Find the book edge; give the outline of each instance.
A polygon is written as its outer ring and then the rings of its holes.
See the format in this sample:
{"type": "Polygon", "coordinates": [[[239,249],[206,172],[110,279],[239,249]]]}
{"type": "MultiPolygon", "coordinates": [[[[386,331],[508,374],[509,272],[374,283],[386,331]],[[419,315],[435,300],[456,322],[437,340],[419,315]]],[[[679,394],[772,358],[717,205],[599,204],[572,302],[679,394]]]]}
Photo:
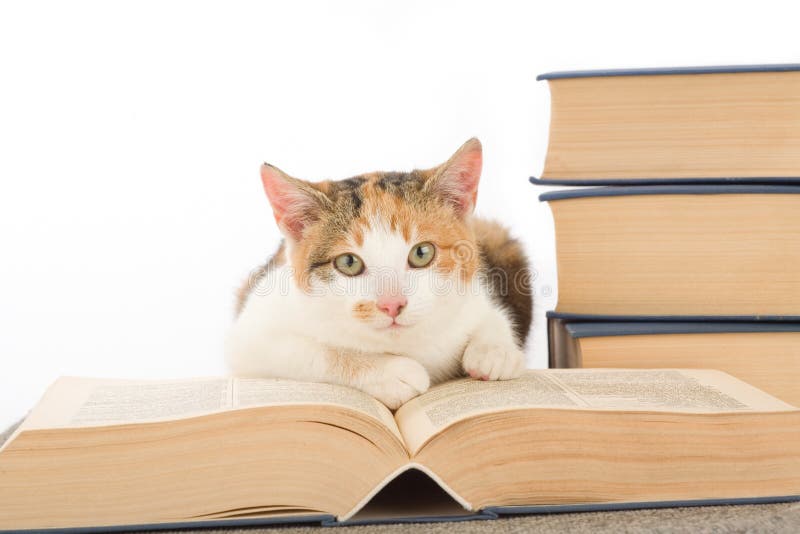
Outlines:
{"type": "Polygon", "coordinates": [[[571,338],[603,337],[641,335],[697,334],[712,333],[773,333],[800,332],[800,323],[788,322],[784,323],[730,322],[659,322],[655,321],[647,322],[589,322],[578,321],[574,322],[567,322],[565,327],[571,338]]]}
{"type": "Polygon", "coordinates": [[[787,63],[785,64],[760,64],[670,67],[638,68],[600,69],[553,71],[540,74],[536,77],[536,81],[550,80],[601,77],[644,76],[728,74],[762,72],[785,72],[800,71],[800,63],[787,63]]]}
{"type": "Polygon", "coordinates": [[[748,185],[787,185],[800,184],[800,176],[752,177],[721,177],[703,178],[697,177],[675,178],[660,178],[656,177],[648,178],[619,178],[597,179],[578,178],[572,179],[554,179],[531,176],[528,181],[534,185],[595,186],[613,186],[622,185],[626,186],[649,185],[717,185],[731,184],[748,185]]]}
{"type": "Polygon", "coordinates": [[[335,520],[335,516],[328,514],[311,514],[299,516],[288,516],[253,518],[235,518],[193,521],[180,521],[152,523],[82,527],[58,527],[48,528],[0,530],[0,534],[22,533],[33,534],[81,534],[110,533],[138,531],[152,531],[228,527],[251,527],[267,525],[312,524],[326,525],[335,520]]]}
{"type": "Polygon", "coordinates": [[[486,507],[477,512],[461,516],[443,517],[422,516],[397,519],[377,519],[357,521],[337,521],[334,516],[325,514],[294,517],[246,519],[225,519],[210,521],[183,522],[84,527],[14,530],[0,530],[0,533],[23,532],[30,534],[88,534],[206,528],[221,527],[251,527],[267,525],[316,524],[329,527],[338,526],[394,523],[449,522],[496,519],[513,515],[531,515],[605,511],[615,511],[688,507],[742,505],[773,504],[800,502],[800,495],[782,495],[778,496],[662,501],[547,505],[495,506],[486,507]]]}
{"type": "Polygon", "coordinates": [[[800,182],[796,185],[760,185],[752,184],[730,185],[688,185],[684,186],[668,185],[644,185],[625,187],[596,187],[569,189],[545,192],[539,195],[539,200],[548,202],[580,198],[587,198],[654,195],[711,195],[734,194],[800,194],[800,182]]]}
{"type": "Polygon", "coordinates": [[[645,315],[620,315],[598,314],[584,314],[551,310],[546,312],[546,317],[576,321],[635,322],[703,322],[707,321],[716,322],[730,322],[785,323],[789,322],[800,323],[800,316],[756,315],[728,316],[696,315],[655,315],[651,316],[645,315]]]}
{"type": "Polygon", "coordinates": [[[384,524],[400,524],[423,523],[450,522],[460,522],[476,520],[481,520],[496,519],[499,517],[493,514],[480,511],[476,512],[470,512],[463,515],[443,516],[420,516],[397,518],[378,518],[357,520],[335,521],[322,524],[325,526],[334,527],[343,526],[354,526],[384,524]]]}

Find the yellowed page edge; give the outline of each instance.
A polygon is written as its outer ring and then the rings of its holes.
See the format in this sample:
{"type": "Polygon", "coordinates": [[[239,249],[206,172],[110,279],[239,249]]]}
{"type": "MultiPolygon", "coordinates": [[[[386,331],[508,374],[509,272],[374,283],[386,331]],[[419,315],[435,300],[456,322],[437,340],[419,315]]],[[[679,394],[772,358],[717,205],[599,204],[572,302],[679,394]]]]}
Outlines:
{"type": "MultiPolygon", "coordinates": [[[[296,382],[278,379],[243,379],[224,377],[195,378],[176,380],[137,380],[67,377],[62,377],[52,384],[28,416],[5,444],[3,448],[22,431],[37,429],[92,427],[180,420],[222,412],[264,406],[323,405],[348,408],[377,420],[390,429],[395,436],[402,441],[398,427],[389,409],[375,399],[362,392],[343,386],[319,383],[296,382]],[[202,393],[207,383],[216,389],[209,390],[208,395],[219,395],[218,399],[209,397],[204,406],[190,405],[181,413],[167,414],[160,416],[149,413],[141,417],[127,417],[104,413],[87,413],[87,406],[91,406],[92,395],[105,388],[118,388],[119,396],[124,396],[126,392],[155,387],[167,392],[180,386],[192,386],[188,394],[202,393]],[[293,390],[300,394],[292,400],[279,400],[293,390]],[[263,395],[258,396],[258,388],[263,385],[263,395]],[[316,395],[321,400],[313,400],[316,395]]],[[[159,400],[157,390],[151,400],[159,400]]],[[[148,406],[157,413],[159,407],[148,406]]]]}

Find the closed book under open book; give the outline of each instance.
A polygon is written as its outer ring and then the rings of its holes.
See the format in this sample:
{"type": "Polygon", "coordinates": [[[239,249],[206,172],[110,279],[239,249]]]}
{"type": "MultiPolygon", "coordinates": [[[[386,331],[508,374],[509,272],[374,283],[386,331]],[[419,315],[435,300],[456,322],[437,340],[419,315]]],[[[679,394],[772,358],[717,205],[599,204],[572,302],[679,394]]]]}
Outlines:
{"type": "Polygon", "coordinates": [[[712,368],[722,370],[759,388],[793,405],[800,405],[800,323],[738,322],[655,322],[651,321],[629,322],[569,322],[557,317],[549,317],[550,368],[712,368]]]}
{"type": "Polygon", "coordinates": [[[164,382],[144,382],[66,378],[55,383],[0,453],[0,530],[51,529],[122,530],[299,522],[327,523],[490,518],[503,514],[581,509],[626,508],[729,502],[763,502],[797,500],[800,493],[800,410],[725,373],[709,370],[570,370],[529,371],[516,381],[486,382],[464,379],[439,385],[404,405],[394,414],[368,395],[346,387],[275,380],[214,378],[164,382]]]}
{"type": "Polygon", "coordinates": [[[789,320],[800,321],[800,187],[743,185],[717,186],[688,185],[684,186],[644,186],[577,189],[544,193],[539,199],[548,201],[554,216],[558,278],[558,301],[555,312],[569,317],[625,319],[643,316],[674,319],[694,319],[710,317],[789,320]]]}
{"type": "Polygon", "coordinates": [[[541,75],[539,79],[548,80],[551,94],[551,118],[548,151],[541,179],[534,182],[573,184],[631,184],[684,182],[800,182],[800,65],[774,65],[560,72],[541,75]]]}

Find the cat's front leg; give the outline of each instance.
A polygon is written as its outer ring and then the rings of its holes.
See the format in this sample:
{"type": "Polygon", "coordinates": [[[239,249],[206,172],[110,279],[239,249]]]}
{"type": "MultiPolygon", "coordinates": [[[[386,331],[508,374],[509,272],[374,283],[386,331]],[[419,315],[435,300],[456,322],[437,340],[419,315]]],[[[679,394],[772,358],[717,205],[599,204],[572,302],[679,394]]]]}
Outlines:
{"type": "Polygon", "coordinates": [[[272,333],[261,331],[256,335],[251,332],[237,332],[235,328],[226,345],[227,359],[232,372],[238,376],[282,378],[303,381],[323,382],[349,386],[363,391],[374,397],[391,409],[395,409],[428,389],[430,381],[427,371],[421,364],[410,358],[386,354],[373,354],[346,349],[327,347],[312,339],[283,332],[272,333]]]}
{"type": "Polygon", "coordinates": [[[426,369],[416,360],[406,357],[387,354],[369,354],[343,349],[329,349],[326,358],[330,375],[338,378],[341,383],[361,390],[371,395],[393,410],[427,390],[430,385],[430,378],[426,369]]]}
{"type": "Polygon", "coordinates": [[[525,359],[524,354],[517,346],[510,321],[500,310],[492,309],[471,335],[463,356],[463,369],[469,376],[486,380],[506,380],[516,378],[520,376],[525,367],[525,359]]]}

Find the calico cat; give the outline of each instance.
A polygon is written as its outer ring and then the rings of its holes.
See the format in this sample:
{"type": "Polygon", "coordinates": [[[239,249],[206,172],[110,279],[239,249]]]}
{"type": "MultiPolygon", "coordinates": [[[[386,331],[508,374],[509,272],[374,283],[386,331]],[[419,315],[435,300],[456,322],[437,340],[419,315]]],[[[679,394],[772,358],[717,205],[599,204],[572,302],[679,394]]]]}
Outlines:
{"type": "Polygon", "coordinates": [[[393,410],[436,383],[465,374],[486,380],[503,380],[518,377],[524,367],[523,349],[531,322],[532,302],[528,265],[520,244],[500,225],[472,216],[482,164],[482,148],[477,138],[467,141],[446,163],[429,170],[371,173],[339,181],[308,182],[290,177],[269,163],[261,167],[261,178],[276,221],[285,239],[269,262],[250,277],[238,293],[238,316],[226,340],[226,357],[233,373],[240,376],[271,377],[342,384],[363,390],[393,410]]]}

